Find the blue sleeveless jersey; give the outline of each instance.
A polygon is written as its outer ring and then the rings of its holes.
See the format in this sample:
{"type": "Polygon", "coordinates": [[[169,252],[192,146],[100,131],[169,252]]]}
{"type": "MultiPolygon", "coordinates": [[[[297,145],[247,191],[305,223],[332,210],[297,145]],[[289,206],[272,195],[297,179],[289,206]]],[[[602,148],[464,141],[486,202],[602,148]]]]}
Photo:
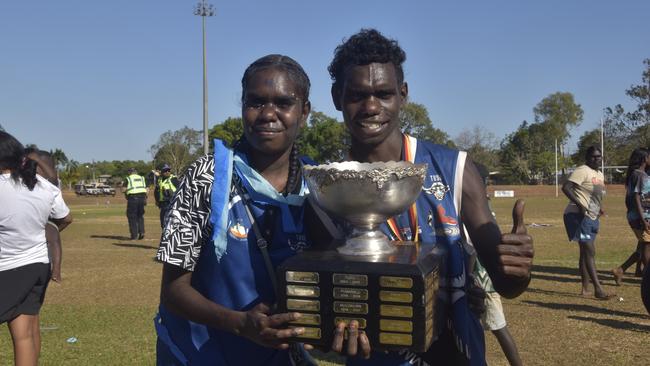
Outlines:
{"type": "MultiPolygon", "coordinates": [[[[467,284],[466,252],[464,248],[460,229],[462,225],[459,213],[462,194],[462,182],[466,153],[424,141],[419,141],[412,137],[408,137],[411,146],[415,146],[414,163],[428,163],[428,170],[422,190],[416,201],[419,241],[443,246],[448,254],[440,274],[440,289],[437,301],[442,312],[438,324],[441,332],[446,334],[467,359],[467,363],[472,366],[485,365],[485,349],[483,329],[475,315],[470,311],[465,291],[467,284]]],[[[433,345],[428,353],[416,354],[408,351],[383,353],[375,352],[368,361],[358,358],[348,359],[347,365],[377,365],[381,366],[412,365],[439,365],[440,356],[435,354],[433,345]]],[[[404,213],[395,218],[403,236],[408,240],[413,238],[408,212],[404,213]]],[[[396,239],[387,225],[383,224],[381,230],[393,240],[396,239]]]]}
{"type": "MultiPolygon", "coordinates": [[[[217,261],[213,242],[208,239],[201,250],[200,256],[192,276],[192,286],[207,298],[227,308],[239,311],[249,310],[261,302],[272,304],[276,301],[268,271],[256,242],[256,237],[240,196],[231,192],[228,208],[227,252],[217,261]]],[[[156,327],[158,332],[158,365],[290,365],[289,354],[286,350],[277,350],[263,347],[245,338],[189,321],[169,312],[164,306],[160,305],[156,327]]],[[[268,246],[269,254],[274,267],[308,246],[303,226],[297,233],[284,233],[281,214],[276,214],[275,219],[273,237],[268,246]]],[[[251,210],[261,229],[267,227],[263,221],[263,214],[271,203],[252,200],[251,210]]],[[[304,206],[288,206],[295,222],[302,223],[304,206]]],[[[312,163],[308,159],[302,159],[306,163],[312,163]]],[[[213,201],[212,210],[216,209],[213,201]]]]}

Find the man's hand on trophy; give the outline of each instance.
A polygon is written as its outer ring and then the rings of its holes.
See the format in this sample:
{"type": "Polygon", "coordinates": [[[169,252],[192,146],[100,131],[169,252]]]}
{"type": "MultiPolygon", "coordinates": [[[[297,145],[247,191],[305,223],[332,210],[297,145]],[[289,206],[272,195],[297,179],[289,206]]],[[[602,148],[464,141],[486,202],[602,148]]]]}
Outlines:
{"type": "Polygon", "coordinates": [[[241,335],[262,346],[277,349],[287,349],[289,346],[289,338],[299,336],[304,333],[304,328],[299,327],[293,328],[286,328],[286,323],[296,320],[300,317],[300,313],[282,313],[270,315],[271,309],[267,304],[261,303],[253,308],[243,313],[244,317],[240,331],[241,335]]]}
{"type": "Polygon", "coordinates": [[[331,349],[333,351],[348,357],[360,356],[366,359],[370,357],[371,350],[370,343],[365,331],[359,329],[359,322],[353,319],[347,327],[345,322],[339,322],[336,327],[332,344],[331,349]],[[345,349],[343,344],[345,339],[347,341],[345,349]],[[344,338],[347,329],[347,339],[344,338]]]}
{"type": "MultiPolygon", "coordinates": [[[[528,234],[524,222],[523,214],[524,212],[524,200],[518,199],[512,210],[513,224],[512,232],[501,236],[501,242],[497,247],[497,252],[499,260],[499,268],[504,277],[521,283],[526,282],[526,286],[530,280],[532,265],[534,254],[533,241],[532,237],[528,234]]],[[[511,294],[501,294],[507,297],[511,294]]],[[[518,293],[511,297],[515,297],[519,295],[518,293]]]]}

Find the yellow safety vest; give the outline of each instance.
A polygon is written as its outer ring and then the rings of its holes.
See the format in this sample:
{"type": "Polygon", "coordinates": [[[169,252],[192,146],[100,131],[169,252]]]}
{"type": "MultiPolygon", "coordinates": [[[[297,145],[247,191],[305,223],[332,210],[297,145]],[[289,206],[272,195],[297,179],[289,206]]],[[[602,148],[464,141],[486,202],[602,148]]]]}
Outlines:
{"type": "Polygon", "coordinates": [[[127,177],[127,183],[126,195],[143,193],[147,193],[145,178],[137,174],[132,174],[127,177]]]}
{"type": "Polygon", "coordinates": [[[173,174],[168,177],[163,179],[158,179],[159,193],[159,201],[166,201],[171,199],[177,188],[173,183],[171,179],[175,177],[173,174]],[[171,194],[167,193],[171,190],[171,194]]]}

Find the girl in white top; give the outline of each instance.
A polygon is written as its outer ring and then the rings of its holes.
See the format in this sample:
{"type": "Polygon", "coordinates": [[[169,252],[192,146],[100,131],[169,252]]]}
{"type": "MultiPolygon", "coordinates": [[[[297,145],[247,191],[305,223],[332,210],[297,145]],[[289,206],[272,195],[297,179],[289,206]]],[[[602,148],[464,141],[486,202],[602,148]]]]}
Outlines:
{"type": "Polygon", "coordinates": [[[37,365],[40,348],[40,334],[38,314],[43,301],[50,274],[47,244],[45,238],[45,227],[49,218],[62,230],[72,221],[69,210],[64,201],[60,189],[36,174],[36,163],[26,158],[23,146],[12,136],[0,130],[0,229],[0,307],[0,324],[7,321],[14,345],[14,360],[16,365],[37,365]]]}

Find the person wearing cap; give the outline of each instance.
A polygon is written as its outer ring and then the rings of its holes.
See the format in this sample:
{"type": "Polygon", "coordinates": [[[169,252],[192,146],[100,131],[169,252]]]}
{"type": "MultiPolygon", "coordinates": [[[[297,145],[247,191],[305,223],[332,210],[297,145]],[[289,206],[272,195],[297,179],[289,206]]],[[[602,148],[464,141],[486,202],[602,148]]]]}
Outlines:
{"type": "Polygon", "coordinates": [[[145,178],[137,173],[135,168],[129,168],[128,171],[129,174],[126,178],[124,186],[125,188],[124,193],[127,200],[127,209],[126,213],[128,220],[131,240],[137,239],[140,240],[144,238],[145,231],[144,222],[144,216],[147,197],[147,191],[145,178]]]}
{"type": "Polygon", "coordinates": [[[169,209],[171,200],[177,189],[179,182],[176,176],[171,173],[171,168],[168,164],[164,164],[160,170],[160,174],[157,178],[157,183],[155,186],[154,194],[156,203],[160,210],[160,221],[161,227],[163,227],[164,219],[169,209]]]}

